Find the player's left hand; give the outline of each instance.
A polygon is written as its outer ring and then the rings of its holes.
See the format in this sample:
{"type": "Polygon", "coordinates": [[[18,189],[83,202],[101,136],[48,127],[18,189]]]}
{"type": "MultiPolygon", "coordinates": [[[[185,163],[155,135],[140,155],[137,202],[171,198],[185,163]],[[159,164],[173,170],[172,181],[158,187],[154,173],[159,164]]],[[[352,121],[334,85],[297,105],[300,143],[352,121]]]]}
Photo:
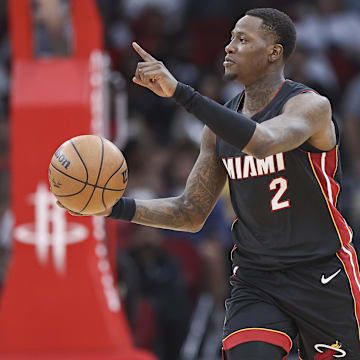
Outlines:
{"type": "MultiPolygon", "coordinates": [[[[71,210],[70,210],[67,208],[57,200],[56,203],[56,205],[65,210],[71,215],[74,216],[91,216],[89,215],[75,212],[71,210]]],[[[106,210],[99,213],[93,214],[95,216],[107,216],[111,214],[112,210],[112,208],[108,208],[110,209],[106,209],[106,210]]]]}
{"type": "Polygon", "coordinates": [[[56,205],[65,210],[70,214],[73,216],[84,216],[83,214],[72,211],[67,208],[57,200],[56,203],[56,205]]]}
{"type": "Polygon", "coordinates": [[[162,62],[157,60],[143,49],[135,42],[133,42],[132,45],[134,49],[140,56],[144,61],[138,63],[135,75],[132,79],[134,83],[149,89],[159,96],[164,97],[172,97],[176,89],[178,82],[169,71],[162,62]]]}

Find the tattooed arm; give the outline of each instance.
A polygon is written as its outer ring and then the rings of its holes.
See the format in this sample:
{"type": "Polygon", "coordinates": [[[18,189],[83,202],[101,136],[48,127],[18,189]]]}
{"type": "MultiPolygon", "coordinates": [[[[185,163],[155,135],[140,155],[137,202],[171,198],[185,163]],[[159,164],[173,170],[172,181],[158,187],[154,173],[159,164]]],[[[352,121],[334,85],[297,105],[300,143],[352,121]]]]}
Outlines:
{"type": "Polygon", "coordinates": [[[216,154],[216,136],[205,126],[203,133],[200,152],[199,156],[190,174],[183,194],[177,197],[149,200],[136,200],[136,211],[132,222],[149,226],[184,231],[195,232],[200,230],[215,205],[218,198],[224,186],[226,179],[226,174],[224,168],[221,163],[216,154]]]}

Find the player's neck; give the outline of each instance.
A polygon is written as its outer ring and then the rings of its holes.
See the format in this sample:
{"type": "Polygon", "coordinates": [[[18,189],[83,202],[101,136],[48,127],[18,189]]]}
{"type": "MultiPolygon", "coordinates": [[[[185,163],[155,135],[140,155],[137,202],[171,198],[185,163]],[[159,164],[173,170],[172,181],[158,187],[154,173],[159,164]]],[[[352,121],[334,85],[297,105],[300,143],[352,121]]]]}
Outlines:
{"type": "Polygon", "coordinates": [[[249,116],[256,113],[269,103],[273,97],[278,91],[285,80],[285,79],[282,73],[271,73],[259,79],[255,82],[249,85],[245,85],[245,97],[242,112],[249,116]]]}

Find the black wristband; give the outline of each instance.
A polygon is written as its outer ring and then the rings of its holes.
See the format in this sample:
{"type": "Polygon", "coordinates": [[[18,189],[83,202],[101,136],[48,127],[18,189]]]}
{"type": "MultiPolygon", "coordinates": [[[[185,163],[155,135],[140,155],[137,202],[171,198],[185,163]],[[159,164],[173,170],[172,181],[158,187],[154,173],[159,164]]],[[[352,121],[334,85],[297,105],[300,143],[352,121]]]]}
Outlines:
{"type": "Polygon", "coordinates": [[[109,218],[117,220],[131,221],[133,218],[135,214],[136,208],[136,203],[134,199],[130,198],[123,197],[113,206],[111,214],[107,217],[109,218]]]}
{"type": "Polygon", "coordinates": [[[178,82],[176,89],[172,98],[180,105],[184,107],[189,112],[196,116],[201,121],[205,124],[219,137],[241,150],[248,144],[255,131],[257,124],[255,121],[212,100],[207,97],[202,95],[189,86],[178,82]]]}

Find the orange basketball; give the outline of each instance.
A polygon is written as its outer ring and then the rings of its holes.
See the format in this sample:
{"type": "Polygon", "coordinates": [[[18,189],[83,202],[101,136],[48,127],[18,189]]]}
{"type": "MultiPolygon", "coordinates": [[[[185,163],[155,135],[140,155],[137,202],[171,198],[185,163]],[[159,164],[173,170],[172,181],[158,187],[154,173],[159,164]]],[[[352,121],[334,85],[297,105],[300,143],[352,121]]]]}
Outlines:
{"type": "Polygon", "coordinates": [[[126,188],[128,177],[128,171],[126,162],[122,153],[113,143],[106,139],[95,135],[81,135],[68,140],[59,147],[54,154],[50,162],[48,175],[51,190],[56,197],[64,207],[75,212],[87,215],[95,214],[103,211],[113,206],[122,196],[126,188]]]}

